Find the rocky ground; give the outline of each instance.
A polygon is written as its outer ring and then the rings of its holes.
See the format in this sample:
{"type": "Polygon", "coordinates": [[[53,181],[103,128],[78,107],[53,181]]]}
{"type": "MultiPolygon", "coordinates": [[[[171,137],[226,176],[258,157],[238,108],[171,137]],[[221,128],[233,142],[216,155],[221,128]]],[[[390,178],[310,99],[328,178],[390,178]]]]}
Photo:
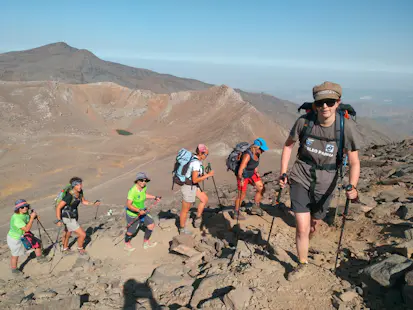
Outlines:
{"type": "MultiPolygon", "coordinates": [[[[236,194],[235,186],[226,185],[218,188],[222,208],[219,208],[216,193],[210,190],[209,207],[204,214],[202,229],[192,229],[193,236],[178,236],[176,222],[179,211],[179,197],[169,200],[152,212],[158,223],[152,239],[158,242],[158,247],[147,250],[141,248],[142,232],[131,242],[138,248],[130,254],[123,251],[122,237],[125,227],[122,211],[113,206],[113,215],[105,214],[84,226],[90,237],[87,241],[88,256],[69,255],[63,257],[59,250],[47,253],[52,262],[41,265],[31,259],[23,267],[24,277],[16,279],[11,277],[8,265],[10,257],[7,245],[2,245],[0,259],[0,309],[256,309],[408,309],[413,307],[413,139],[391,144],[372,146],[362,151],[362,170],[359,188],[361,204],[351,204],[345,227],[342,250],[336,274],[334,266],[345,197],[335,199],[329,214],[318,233],[311,238],[310,261],[305,276],[295,281],[287,281],[287,275],[296,266],[294,217],[289,210],[289,195],[287,190],[283,193],[281,205],[275,205],[274,196],[279,189],[276,183],[277,173],[268,173],[264,176],[266,191],[262,206],[265,211],[263,216],[250,216],[238,226],[231,218],[232,208],[236,194]],[[275,219],[269,247],[265,248],[273,215],[275,219]],[[338,204],[338,217],[334,223],[332,217],[338,204]]],[[[50,244],[43,232],[42,237],[46,245],[50,244]]],[[[48,230],[53,239],[57,230],[48,230]]],[[[249,199],[254,198],[252,189],[248,194],[249,199]]]]}

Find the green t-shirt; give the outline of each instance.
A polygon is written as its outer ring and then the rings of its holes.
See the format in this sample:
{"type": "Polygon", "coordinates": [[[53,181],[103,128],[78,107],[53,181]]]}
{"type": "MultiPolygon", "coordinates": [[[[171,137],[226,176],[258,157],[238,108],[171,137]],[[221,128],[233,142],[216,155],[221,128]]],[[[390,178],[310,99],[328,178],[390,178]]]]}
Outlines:
{"type": "Polygon", "coordinates": [[[30,217],[28,214],[16,214],[16,213],[12,215],[10,222],[10,229],[8,233],[9,236],[14,239],[19,240],[24,233],[24,232],[21,228],[25,226],[26,226],[29,221],[30,217]]]}
{"type": "MultiPolygon", "coordinates": [[[[133,186],[132,186],[128,193],[127,199],[132,201],[132,205],[137,208],[140,209],[144,209],[145,207],[144,202],[145,204],[146,197],[146,193],[147,187],[146,187],[140,191],[138,190],[136,185],[135,185],[133,186]]],[[[127,209],[127,214],[131,217],[136,217],[138,214],[131,211],[132,210],[127,209]]]]}

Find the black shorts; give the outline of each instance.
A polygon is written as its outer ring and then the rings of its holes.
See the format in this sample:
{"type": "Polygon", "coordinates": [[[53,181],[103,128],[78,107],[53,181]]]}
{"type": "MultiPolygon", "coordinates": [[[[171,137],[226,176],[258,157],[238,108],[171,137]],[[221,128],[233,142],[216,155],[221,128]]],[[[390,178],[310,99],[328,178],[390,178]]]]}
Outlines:
{"type": "Polygon", "coordinates": [[[317,204],[311,203],[311,198],[310,191],[304,188],[301,184],[291,180],[290,188],[291,206],[293,212],[298,213],[305,213],[310,212],[312,217],[315,219],[323,219],[326,215],[331,201],[334,195],[332,194],[326,197],[322,197],[324,195],[315,193],[314,196],[316,203],[317,204]],[[319,201],[323,199],[324,202],[319,201]]]}
{"type": "Polygon", "coordinates": [[[128,226],[131,222],[135,221],[127,230],[128,233],[133,234],[136,232],[140,224],[142,224],[146,226],[146,227],[154,223],[154,221],[152,217],[148,214],[143,217],[145,218],[138,219],[135,217],[130,217],[127,213],[126,215],[126,219],[128,226]]]}

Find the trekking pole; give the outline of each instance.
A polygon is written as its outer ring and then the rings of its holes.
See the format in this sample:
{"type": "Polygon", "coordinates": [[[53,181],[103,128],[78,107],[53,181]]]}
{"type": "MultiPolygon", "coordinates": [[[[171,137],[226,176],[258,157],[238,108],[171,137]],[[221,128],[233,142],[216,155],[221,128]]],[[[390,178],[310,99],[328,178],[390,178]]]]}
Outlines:
{"type": "MultiPolygon", "coordinates": [[[[53,243],[54,250],[53,255],[51,261],[51,267],[49,271],[49,273],[52,269],[54,258],[56,253],[56,249],[58,242],[60,234],[60,232],[62,228],[63,225],[62,225],[58,227],[57,238],[56,236],[56,241],[57,242],[53,243]]],[[[57,223],[56,221],[55,223],[57,223]]]]}
{"type": "MultiPolygon", "coordinates": [[[[336,274],[338,261],[341,249],[341,245],[343,236],[346,219],[348,212],[350,201],[349,197],[348,199],[347,197],[345,207],[342,219],[342,224],[339,241],[338,246],[335,263],[335,272],[336,274]]],[[[352,185],[347,185],[345,188],[346,191],[351,191],[352,187],[352,185]]]]}
{"type": "Polygon", "coordinates": [[[40,227],[41,227],[46,234],[52,244],[53,244],[53,240],[50,236],[47,231],[38,218],[36,218],[37,220],[38,225],[40,226],[39,228],[39,236],[40,234],[40,227]]]}
{"type": "MultiPolygon", "coordinates": [[[[222,205],[220,201],[220,198],[218,192],[215,181],[214,176],[212,176],[212,178],[214,186],[217,196],[219,204],[219,206],[223,206],[222,205]]],[[[209,173],[212,169],[211,165],[209,162],[206,168],[206,172],[209,173]]]]}
{"type": "MultiPolygon", "coordinates": [[[[141,220],[141,217],[139,216],[137,216],[132,222],[128,224],[126,228],[126,231],[125,234],[129,228],[135,223],[139,220],[141,220]]],[[[159,201],[157,201],[155,200],[153,204],[149,207],[144,209],[142,209],[146,212],[153,208],[155,206],[156,206],[159,201]]],[[[115,246],[117,246],[122,240],[122,239],[116,243],[115,246]]],[[[162,198],[160,197],[159,197],[160,199],[162,198]]]]}
{"type": "MultiPolygon", "coordinates": [[[[269,254],[269,244],[272,231],[274,222],[275,220],[275,216],[274,214],[270,228],[270,230],[268,235],[266,247],[266,250],[269,254]]],[[[280,187],[280,188],[276,201],[276,205],[277,207],[280,203],[281,196],[283,188],[280,187]]],[[[280,179],[284,181],[287,177],[287,175],[285,172],[281,177],[280,179]]]]}
{"type": "MultiPolygon", "coordinates": [[[[96,211],[94,219],[96,220],[98,212],[100,205],[98,205],[96,211]]],[[[100,200],[97,200],[93,203],[96,204],[98,202],[100,202],[100,200]]]]}
{"type": "Polygon", "coordinates": [[[239,217],[241,205],[241,198],[242,194],[241,190],[238,189],[238,192],[237,197],[239,201],[239,208],[237,213],[236,224],[237,229],[236,236],[235,249],[234,253],[231,258],[229,263],[228,264],[229,267],[232,263],[236,253],[237,249],[238,242],[239,240],[239,230],[240,232],[239,223],[239,217]]]}
{"type": "Polygon", "coordinates": [[[345,168],[347,164],[348,156],[346,155],[343,160],[343,163],[341,167],[340,168],[340,181],[339,190],[339,194],[337,199],[338,199],[335,212],[332,223],[333,226],[335,224],[336,218],[338,214],[338,206],[340,202],[341,194],[343,186],[343,167],[345,171],[345,168]]]}

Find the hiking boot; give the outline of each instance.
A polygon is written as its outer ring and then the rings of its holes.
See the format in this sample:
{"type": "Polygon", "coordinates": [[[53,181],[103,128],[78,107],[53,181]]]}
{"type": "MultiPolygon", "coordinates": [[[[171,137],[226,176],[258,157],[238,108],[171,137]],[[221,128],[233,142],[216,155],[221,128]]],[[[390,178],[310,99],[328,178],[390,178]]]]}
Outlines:
{"type": "Polygon", "coordinates": [[[251,209],[251,214],[254,215],[263,216],[264,214],[263,210],[261,209],[259,205],[253,205],[251,209]]]}
{"type": "Polygon", "coordinates": [[[86,255],[87,255],[87,253],[85,249],[83,248],[79,248],[78,246],[78,251],[79,255],[83,255],[81,256],[86,255]]]}
{"type": "Polygon", "coordinates": [[[49,262],[49,259],[46,257],[42,255],[37,257],[36,258],[37,262],[40,264],[49,262]]]}
{"type": "Polygon", "coordinates": [[[11,269],[11,272],[14,277],[21,277],[23,276],[23,272],[20,270],[16,268],[17,269],[11,269]]]}
{"type": "Polygon", "coordinates": [[[305,276],[308,264],[307,262],[305,263],[299,263],[297,267],[292,271],[288,274],[287,279],[288,277],[288,281],[295,281],[305,276]]]}
{"type": "Polygon", "coordinates": [[[63,248],[62,253],[62,255],[71,255],[75,253],[69,248],[63,248]]]}
{"type": "Polygon", "coordinates": [[[235,220],[239,219],[237,220],[241,221],[246,220],[245,216],[241,213],[243,212],[235,211],[234,211],[232,215],[232,218],[235,220]]]}
{"type": "Polygon", "coordinates": [[[202,219],[200,216],[199,218],[195,218],[193,222],[193,224],[194,228],[200,228],[202,223],[202,219]]]}
{"type": "Polygon", "coordinates": [[[143,247],[145,250],[156,246],[157,244],[157,242],[154,242],[152,243],[148,241],[146,242],[144,242],[143,247]]]}
{"type": "Polygon", "coordinates": [[[189,231],[185,228],[180,228],[179,230],[179,234],[193,235],[191,234],[193,233],[189,231]]]}
{"type": "Polygon", "coordinates": [[[126,243],[125,242],[124,250],[131,252],[135,251],[137,249],[133,247],[132,246],[130,243],[130,242],[126,243]]]}

